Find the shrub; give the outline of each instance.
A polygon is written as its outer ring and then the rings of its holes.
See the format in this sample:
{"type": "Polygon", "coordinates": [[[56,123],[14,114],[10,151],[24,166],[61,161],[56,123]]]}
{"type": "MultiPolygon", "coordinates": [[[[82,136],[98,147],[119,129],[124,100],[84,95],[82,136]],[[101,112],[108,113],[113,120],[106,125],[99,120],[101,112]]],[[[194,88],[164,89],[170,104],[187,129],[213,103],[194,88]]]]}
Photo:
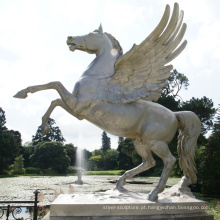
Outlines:
{"type": "Polygon", "coordinates": [[[15,158],[14,165],[13,163],[10,167],[10,172],[8,173],[13,174],[23,174],[25,173],[25,169],[23,167],[23,162],[24,158],[23,160],[23,155],[19,155],[21,156],[15,158]]]}

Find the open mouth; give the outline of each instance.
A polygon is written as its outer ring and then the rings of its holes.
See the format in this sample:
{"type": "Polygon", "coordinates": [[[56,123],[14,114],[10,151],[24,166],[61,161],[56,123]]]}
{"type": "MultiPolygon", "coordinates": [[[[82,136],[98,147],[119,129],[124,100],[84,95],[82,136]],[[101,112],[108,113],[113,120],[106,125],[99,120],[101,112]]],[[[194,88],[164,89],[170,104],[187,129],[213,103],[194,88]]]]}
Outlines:
{"type": "Polygon", "coordinates": [[[69,45],[69,50],[74,51],[75,51],[76,47],[76,44],[71,42],[67,42],[68,47],[69,45]]]}
{"type": "Polygon", "coordinates": [[[67,42],[67,45],[70,46],[76,46],[76,44],[74,43],[67,42]]]}

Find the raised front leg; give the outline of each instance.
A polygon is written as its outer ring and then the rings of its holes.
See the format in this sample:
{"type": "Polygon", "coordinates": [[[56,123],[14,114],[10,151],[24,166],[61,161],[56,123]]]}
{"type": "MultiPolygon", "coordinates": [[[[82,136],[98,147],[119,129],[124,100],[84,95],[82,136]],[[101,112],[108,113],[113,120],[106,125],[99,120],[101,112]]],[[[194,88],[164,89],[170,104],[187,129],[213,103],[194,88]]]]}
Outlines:
{"type": "Polygon", "coordinates": [[[41,126],[42,130],[42,134],[43,136],[47,134],[49,132],[50,128],[48,124],[46,124],[49,119],[49,118],[55,107],[59,106],[61,107],[71,114],[72,114],[72,113],[68,106],[61,100],[63,99],[59,99],[52,101],[51,104],[46,112],[42,118],[42,124],[41,126]]]}
{"type": "Polygon", "coordinates": [[[20,91],[15,95],[13,96],[16,98],[22,98],[22,99],[26,98],[28,93],[34,93],[38,91],[50,89],[54,89],[58,92],[61,97],[63,101],[69,108],[73,108],[75,106],[76,102],[76,97],[69,92],[61,83],[57,81],[58,82],[51,82],[47,84],[41,85],[32,86],[28,87],[25,89],[20,91]]]}

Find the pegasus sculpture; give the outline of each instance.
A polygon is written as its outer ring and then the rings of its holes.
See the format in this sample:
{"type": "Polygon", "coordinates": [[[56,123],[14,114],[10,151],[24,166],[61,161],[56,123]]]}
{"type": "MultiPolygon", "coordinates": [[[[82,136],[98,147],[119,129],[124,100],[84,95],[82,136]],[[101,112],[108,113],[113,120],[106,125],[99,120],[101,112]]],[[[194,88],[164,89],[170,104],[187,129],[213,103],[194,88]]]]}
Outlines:
{"type": "Polygon", "coordinates": [[[116,189],[123,190],[126,183],[126,179],[136,175],[155,166],[155,161],[152,155],[152,151],[163,160],[164,168],[159,182],[156,188],[148,195],[148,199],[154,201],[158,200],[158,194],[164,190],[167,180],[176,160],[170,151],[168,145],[173,138],[178,128],[180,130],[178,138],[178,152],[180,159],[180,166],[183,171],[182,185],[187,186],[197,181],[194,159],[194,154],[201,128],[201,123],[197,116],[192,112],[174,112],[152,101],[157,101],[161,94],[162,90],[167,84],[167,79],[171,76],[172,65],[166,65],[181,53],[187,44],[186,40],[179,46],[186,30],[186,24],[182,24],[183,16],[183,11],[179,11],[179,5],[175,3],[172,15],[170,19],[170,7],[167,5],[163,16],[158,25],[150,35],[139,45],[134,45],[128,52],[123,55],[122,49],[119,43],[111,34],[103,32],[102,25],[96,30],[86,35],[80,36],[71,36],[67,38],[67,44],[71,51],[79,50],[96,55],[96,57],[82,75],[71,94],[60,82],[52,82],[43,85],[31,86],[17,93],[14,97],[19,98],[26,98],[28,93],[34,93],[41,90],[54,89],[58,92],[61,98],[53,101],[45,114],[42,118],[42,130],[44,136],[49,130],[47,123],[49,117],[55,107],[59,106],[80,120],[85,119],[111,134],[123,137],[132,138],[136,150],[142,159],[142,163],[137,167],[124,173],[117,182],[116,189]]]}

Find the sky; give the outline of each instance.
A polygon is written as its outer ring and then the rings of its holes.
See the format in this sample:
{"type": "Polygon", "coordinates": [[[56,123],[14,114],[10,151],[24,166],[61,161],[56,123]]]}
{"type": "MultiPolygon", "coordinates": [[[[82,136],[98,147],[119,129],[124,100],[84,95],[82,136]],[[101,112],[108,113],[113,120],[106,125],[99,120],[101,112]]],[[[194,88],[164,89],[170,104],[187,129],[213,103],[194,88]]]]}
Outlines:
{"type": "MultiPolygon", "coordinates": [[[[12,98],[18,91],[32,85],[39,85],[54,81],[60,81],[70,92],[83,72],[96,56],[79,51],[71,52],[66,44],[67,36],[77,36],[86,34],[98,28],[101,22],[104,31],[113,35],[120,43],[125,54],[134,44],[140,44],[151,32],[159,22],[163,14],[166,4],[170,5],[172,10],[175,1],[171,0],[65,0],[18,0],[0,0],[0,106],[5,112],[7,121],[6,125],[9,129],[18,130],[22,136],[23,144],[31,140],[41,122],[42,117],[53,100],[60,97],[55,90],[47,90],[28,95],[27,99],[18,99],[12,98]]],[[[205,96],[213,100],[216,108],[220,102],[220,15],[219,11],[220,1],[216,0],[202,0],[198,1],[186,0],[178,0],[180,9],[184,11],[184,21],[187,25],[187,30],[185,36],[188,42],[186,49],[171,63],[179,72],[184,73],[188,78],[190,84],[187,91],[181,91],[180,95],[185,102],[193,97],[198,98],[205,96]]],[[[91,151],[100,148],[102,131],[94,125],[84,120],[80,121],[69,114],[58,106],[51,115],[61,130],[66,142],[85,148],[91,151]]],[[[118,137],[108,135],[111,139],[111,148],[117,148],[118,137]]]]}

